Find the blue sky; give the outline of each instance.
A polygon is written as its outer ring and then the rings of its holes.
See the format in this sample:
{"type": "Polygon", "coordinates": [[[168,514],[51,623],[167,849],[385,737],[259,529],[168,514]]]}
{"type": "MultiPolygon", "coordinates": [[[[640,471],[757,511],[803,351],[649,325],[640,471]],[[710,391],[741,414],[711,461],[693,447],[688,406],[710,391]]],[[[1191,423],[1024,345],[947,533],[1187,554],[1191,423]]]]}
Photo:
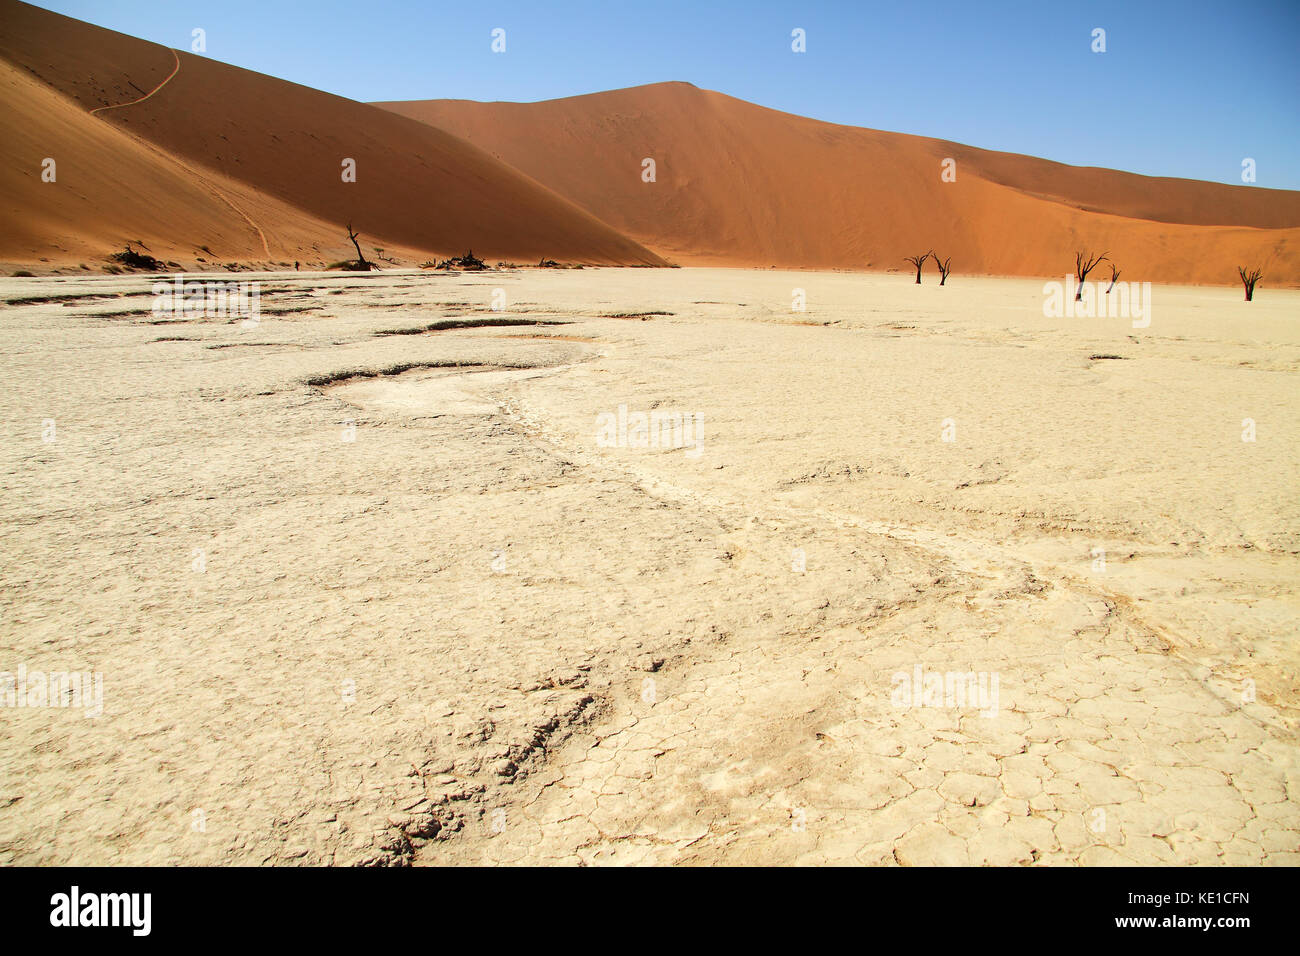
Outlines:
{"type": "Polygon", "coordinates": [[[42,0],[40,6],[168,46],[189,49],[192,28],[205,29],[209,57],[359,100],[446,98],[536,100],[678,79],[760,104],[833,122],[920,134],[1071,163],[1240,184],[1243,158],[1255,159],[1259,187],[1300,189],[1300,0],[1138,0],[1080,3],[1057,0],[926,2],[727,2],[530,0],[518,3],[430,0],[164,2],[153,0],[42,0]],[[791,52],[791,30],[806,30],[807,52],[791,52]],[[506,53],[491,52],[491,30],[506,30],[506,53]],[[1106,53],[1091,52],[1093,28],[1106,30],[1106,53]]]}

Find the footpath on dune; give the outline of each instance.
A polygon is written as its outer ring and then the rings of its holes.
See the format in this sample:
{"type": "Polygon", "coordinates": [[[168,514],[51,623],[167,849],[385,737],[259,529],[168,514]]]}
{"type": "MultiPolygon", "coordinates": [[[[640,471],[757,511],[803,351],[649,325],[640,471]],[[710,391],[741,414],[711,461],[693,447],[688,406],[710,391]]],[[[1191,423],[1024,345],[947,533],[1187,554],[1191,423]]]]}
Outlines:
{"type": "Polygon", "coordinates": [[[109,110],[117,109],[138,104],[150,98],[161,90],[180,70],[180,59],[177,51],[172,50],[175,61],[175,66],[172,72],[154,88],[137,99],[124,103],[94,108],[88,111],[92,115],[109,110]]]}
{"type": "Polygon", "coordinates": [[[323,266],[351,254],[343,226],[351,221],[366,240],[411,265],[473,251],[494,261],[660,266],[661,257],[514,168],[451,134],[365,104],[110,31],[12,0],[0,0],[6,28],[0,39],[0,53],[14,87],[37,87],[85,113],[80,122],[68,119],[64,107],[37,109],[24,88],[11,91],[18,133],[3,144],[6,193],[17,228],[0,237],[0,258],[59,262],[117,251],[124,240],[143,241],[158,256],[192,266],[198,258],[226,263],[269,255],[323,266]],[[210,215],[189,189],[171,187],[170,181],[188,176],[221,183],[222,204],[238,210],[238,219],[262,224],[263,234],[229,235],[229,214],[210,215]],[[139,170],[139,146],[145,142],[161,152],[139,170]],[[42,181],[43,159],[57,161],[57,180],[42,181]]]}

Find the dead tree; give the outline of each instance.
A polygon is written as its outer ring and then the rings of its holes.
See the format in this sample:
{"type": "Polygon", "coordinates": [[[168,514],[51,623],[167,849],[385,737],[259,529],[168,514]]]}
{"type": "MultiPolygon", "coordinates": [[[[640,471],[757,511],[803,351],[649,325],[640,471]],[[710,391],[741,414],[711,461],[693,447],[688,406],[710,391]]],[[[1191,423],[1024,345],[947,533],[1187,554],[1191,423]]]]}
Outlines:
{"type": "Polygon", "coordinates": [[[1109,295],[1121,273],[1115,266],[1113,262],[1111,264],[1111,274],[1110,283],[1105,293],[1109,295]]]}
{"type": "MultiPolygon", "coordinates": [[[[131,249],[131,241],[127,241],[124,251],[112,254],[108,257],[127,267],[156,271],[163,271],[163,262],[147,254],[131,249]]],[[[148,247],[137,239],[135,243],[145,249],[148,247]]]]}
{"type": "Polygon", "coordinates": [[[358,234],[352,228],[350,221],[347,225],[348,237],[352,242],[357,252],[357,261],[358,269],[364,269],[368,270],[374,267],[367,261],[364,256],[358,242],[358,234]]]}
{"type": "Polygon", "coordinates": [[[925,261],[930,257],[931,253],[927,253],[915,256],[904,257],[904,261],[911,263],[917,269],[916,284],[921,284],[921,277],[922,267],[925,261]]]}
{"type": "Polygon", "coordinates": [[[1262,273],[1260,268],[1256,268],[1248,272],[1245,268],[1239,266],[1238,271],[1245,290],[1245,301],[1252,301],[1255,287],[1262,278],[1262,273]]]}
{"type": "Polygon", "coordinates": [[[932,254],[941,275],[940,287],[944,285],[950,272],[950,267],[951,257],[941,261],[936,254],[932,254]]]}
{"type": "Polygon", "coordinates": [[[1075,300],[1081,302],[1083,285],[1088,274],[1102,261],[1108,259],[1105,253],[1094,257],[1088,252],[1076,252],[1076,275],[1078,282],[1075,300]]]}

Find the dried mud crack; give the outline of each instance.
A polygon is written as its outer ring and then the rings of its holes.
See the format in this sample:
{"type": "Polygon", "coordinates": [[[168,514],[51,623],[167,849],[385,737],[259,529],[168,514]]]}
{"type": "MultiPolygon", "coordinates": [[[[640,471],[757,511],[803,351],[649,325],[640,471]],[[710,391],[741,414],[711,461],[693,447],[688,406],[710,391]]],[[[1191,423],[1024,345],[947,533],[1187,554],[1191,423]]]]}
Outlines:
{"type": "MultiPolygon", "coordinates": [[[[1118,354],[1125,330],[1033,325],[1006,304],[1031,300],[1038,285],[991,279],[926,310],[895,277],[679,270],[548,271],[494,276],[534,313],[573,325],[561,335],[448,326],[431,335],[377,335],[394,321],[380,306],[411,280],[395,273],[331,286],[330,313],[264,314],[255,330],[212,320],[167,336],[143,323],[99,321],[87,303],[138,288],[138,278],[13,279],[0,299],[71,297],[7,306],[0,338],[11,386],[0,397],[14,440],[0,445],[5,480],[0,669],[99,671],[105,679],[102,717],[70,709],[5,708],[0,758],[0,862],[24,864],[790,863],[1245,864],[1300,863],[1294,631],[1294,417],[1280,416],[1292,372],[1263,364],[1293,348],[1294,323],[1257,302],[1255,341],[1225,338],[1210,308],[1169,315],[1159,338],[1097,376],[1080,356],[1118,354]],[[701,453],[600,440],[597,423],[621,409],[702,420],[701,453]],[[823,328],[780,322],[792,286],[808,287],[823,328]],[[671,310],[673,322],[625,322],[596,315],[671,310]],[[873,333],[882,316],[915,328],[893,338],[873,333]],[[1261,423],[1257,443],[1240,438],[1247,410],[1261,423]],[[194,348],[143,348],[182,337],[194,348]]],[[[440,296],[485,309],[487,292],[469,278],[439,277],[440,296]]]]}

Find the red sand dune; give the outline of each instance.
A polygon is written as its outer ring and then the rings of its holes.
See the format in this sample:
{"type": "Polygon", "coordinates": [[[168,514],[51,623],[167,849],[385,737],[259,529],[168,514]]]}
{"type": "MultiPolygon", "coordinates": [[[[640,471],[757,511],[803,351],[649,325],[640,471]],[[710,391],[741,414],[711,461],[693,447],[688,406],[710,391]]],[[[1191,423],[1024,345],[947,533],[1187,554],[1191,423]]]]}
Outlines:
{"type": "Polygon", "coordinates": [[[0,257],[14,262],[101,263],[105,255],[122,249],[126,240],[142,242],[151,253],[165,260],[224,257],[230,259],[306,258],[299,251],[329,234],[330,227],[283,202],[278,202],[241,183],[178,161],[167,153],[87,114],[82,107],[9,64],[0,62],[0,104],[9,124],[2,147],[6,160],[0,164],[0,257]],[[276,224],[270,253],[264,248],[251,221],[276,224]],[[41,180],[42,161],[47,157],[54,159],[56,181],[49,184],[41,180]]]}
{"type": "Polygon", "coordinates": [[[157,257],[191,263],[204,245],[220,260],[325,262],[353,256],[341,224],[352,221],[368,253],[376,245],[404,258],[444,256],[471,248],[487,259],[657,265],[667,257],[683,264],[902,269],[902,256],[930,249],[953,258],[956,272],[1060,276],[1072,267],[1075,249],[1107,250],[1129,279],[1231,284],[1237,265],[1263,265],[1268,285],[1300,284],[1300,193],[1146,177],[1101,169],[1086,169],[908,135],[840,126],[782,113],[678,82],[531,104],[440,101],[367,105],[145,42],[10,0],[0,0],[0,105],[11,119],[0,147],[0,260],[98,263],[128,240],[142,240],[157,257]],[[957,182],[942,182],[940,162],[956,159],[957,182]],[[57,183],[41,182],[42,161],[57,161],[57,183]],[[657,182],[641,181],[644,157],[656,159],[657,182]],[[356,160],[357,182],[342,181],[343,159],[356,160]]]}
{"type": "Polygon", "coordinates": [[[452,135],[384,110],[126,36],[11,0],[0,2],[3,103],[10,126],[2,145],[0,259],[70,261],[119,249],[126,239],[143,239],[158,256],[190,259],[201,244],[228,260],[339,259],[355,256],[340,225],[350,220],[362,234],[363,245],[447,255],[471,248],[482,257],[530,262],[544,257],[582,263],[663,264],[659,257],[518,171],[452,135]],[[41,182],[43,158],[57,160],[57,183],[41,182]],[[356,160],[356,183],[342,182],[343,159],[356,160]],[[181,68],[156,94],[140,100],[174,72],[178,58],[181,68]],[[91,115],[92,108],[142,101],[91,115]]]}
{"type": "Polygon", "coordinates": [[[375,104],[451,132],[491,152],[644,244],[681,264],[906,269],[901,257],[932,248],[952,258],[956,272],[1062,276],[1073,267],[1075,249],[1108,250],[1128,279],[1224,284],[1236,281],[1236,266],[1263,262],[1272,284],[1300,284],[1300,193],[1139,175],[1063,164],[903,134],[830,124],[772,110],[683,83],[667,83],[529,104],[440,100],[375,104]],[[941,182],[941,161],[956,159],[956,182],[941,182]],[[655,158],[657,182],[642,182],[642,159],[655,158]]]}

